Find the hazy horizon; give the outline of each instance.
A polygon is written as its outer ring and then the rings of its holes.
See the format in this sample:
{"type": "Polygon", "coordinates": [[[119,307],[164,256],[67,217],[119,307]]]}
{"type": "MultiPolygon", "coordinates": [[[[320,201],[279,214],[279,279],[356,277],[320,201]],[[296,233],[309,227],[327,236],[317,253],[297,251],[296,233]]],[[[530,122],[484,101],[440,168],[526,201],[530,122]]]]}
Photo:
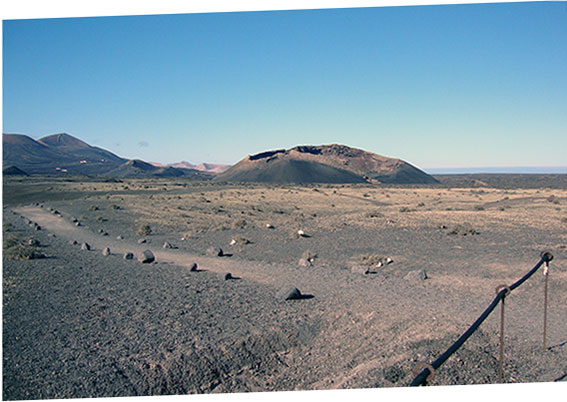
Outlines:
{"type": "Polygon", "coordinates": [[[65,132],[124,157],[162,163],[185,161],[233,164],[248,154],[305,144],[338,143],[406,161],[425,170],[533,167],[547,168],[567,165],[567,97],[567,24],[567,3],[538,2],[243,12],[21,20],[3,20],[3,132],[26,134],[36,139],[52,133],[65,132]]]}

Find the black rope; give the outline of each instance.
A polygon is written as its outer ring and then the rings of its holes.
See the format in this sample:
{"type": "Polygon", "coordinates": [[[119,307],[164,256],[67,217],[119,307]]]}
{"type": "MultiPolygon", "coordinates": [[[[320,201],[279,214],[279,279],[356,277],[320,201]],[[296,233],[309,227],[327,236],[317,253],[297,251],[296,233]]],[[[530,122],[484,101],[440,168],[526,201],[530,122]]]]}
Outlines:
{"type": "MultiPolygon", "coordinates": [[[[464,343],[478,328],[482,323],[490,314],[502,299],[507,295],[508,289],[505,288],[500,291],[492,302],[476,321],[471,326],[465,333],[439,357],[430,365],[436,370],[457,350],[461,347],[464,343]]],[[[511,291],[517,288],[536,272],[543,264],[552,260],[554,256],[549,252],[545,252],[541,254],[541,260],[525,275],[521,279],[509,286],[510,291],[511,291]]],[[[415,386],[424,385],[431,372],[428,368],[425,368],[415,377],[410,386],[415,386]]]]}

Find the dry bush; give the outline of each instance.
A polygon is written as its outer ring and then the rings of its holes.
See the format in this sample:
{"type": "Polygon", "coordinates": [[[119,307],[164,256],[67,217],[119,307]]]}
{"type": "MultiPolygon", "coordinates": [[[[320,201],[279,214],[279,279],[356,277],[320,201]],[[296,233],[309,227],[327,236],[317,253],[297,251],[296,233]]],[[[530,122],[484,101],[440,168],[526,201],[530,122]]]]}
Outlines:
{"type": "Polygon", "coordinates": [[[152,232],[150,225],[146,224],[142,224],[138,229],[137,234],[141,236],[146,236],[151,234],[152,232]]]}
{"type": "Polygon", "coordinates": [[[33,245],[23,243],[18,237],[14,235],[8,236],[3,236],[3,250],[4,256],[11,259],[24,260],[28,260],[40,258],[44,258],[46,256],[37,250],[37,248],[33,245]]]}
{"type": "Polygon", "coordinates": [[[456,225],[448,234],[451,235],[464,235],[462,236],[470,235],[474,235],[479,233],[474,229],[470,223],[466,222],[465,223],[456,225]]]}

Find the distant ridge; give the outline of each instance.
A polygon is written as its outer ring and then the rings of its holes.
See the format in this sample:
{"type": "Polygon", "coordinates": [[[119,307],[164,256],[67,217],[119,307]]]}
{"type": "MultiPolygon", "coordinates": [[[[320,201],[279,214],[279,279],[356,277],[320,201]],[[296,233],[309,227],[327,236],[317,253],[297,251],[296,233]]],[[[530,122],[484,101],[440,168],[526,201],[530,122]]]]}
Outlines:
{"type": "Polygon", "coordinates": [[[3,167],[3,175],[10,175],[10,176],[14,175],[28,176],[28,174],[17,167],[12,165],[7,166],[3,167]]]}
{"type": "Polygon", "coordinates": [[[62,174],[91,175],[118,177],[185,177],[199,179],[209,179],[213,175],[193,169],[177,169],[173,167],[156,167],[148,163],[138,160],[129,160],[104,149],[92,146],[81,140],[66,133],[60,133],[47,136],[37,140],[23,134],[3,134],[3,167],[16,166],[20,170],[29,174],[56,175],[62,174]]]}
{"type": "Polygon", "coordinates": [[[212,175],[192,169],[181,169],[168,166],[160,167],[140,160],[134,159],[126,162],[108,173],[107,175],[113,177],[180,177],[191,176],[197,179],[210,179],[212,175]]]}
{"type": "Polygon", "coordinates": [[[402,160],[386,157],[359,149],[338,144],[316,146],[308,145],[297,146],[288,150],[283,149],[268,151],[246,157],[225,172],[216,176],[214,180],[222,182],[262,182],[285,183],[365,183],[412,184],[428,184],[439,183],[436,179],[419,169],[402,160]]]}
{"type": "Polygon", "coordinates": [[[225,164],[221,164],[203,163],[196,165],[186,161],[179,162],[168,164],[164,164],[156,162],[148,162],[151,164],[158,167],[170,167],[184,169],[192,169],[208,173],[214,174],[218,174],[223,172],[229,169],[232,165],[225,164]]]}

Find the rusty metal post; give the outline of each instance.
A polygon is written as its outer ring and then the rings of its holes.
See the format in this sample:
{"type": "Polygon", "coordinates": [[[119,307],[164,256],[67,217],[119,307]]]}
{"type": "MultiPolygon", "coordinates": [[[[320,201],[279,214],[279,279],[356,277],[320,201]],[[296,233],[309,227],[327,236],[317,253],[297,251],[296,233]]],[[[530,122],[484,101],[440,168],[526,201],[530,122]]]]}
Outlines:
{"type": "Polygon", "coordinates": [[[546,349],[546,342],[547,316],[548,294],[548,289],[549,267],[549,261],[546,261],[546,264],[544,268],[543,273],[545,277],[544,294],[544,309],[543,332],[543,348],[546,349]]]}
{"type": "Polygon", "coordinates": [[[499,285],[496,289],[497,296],[502,290],[506,290],[502,297],[501,301],[500,324],[500,334],[499,357],[499,382],[503,384],[503,371],[504,349],[504,321],[505,303],[505,299],[507,295],[511,292],[510,288],[506,285],[499,285]]]}

